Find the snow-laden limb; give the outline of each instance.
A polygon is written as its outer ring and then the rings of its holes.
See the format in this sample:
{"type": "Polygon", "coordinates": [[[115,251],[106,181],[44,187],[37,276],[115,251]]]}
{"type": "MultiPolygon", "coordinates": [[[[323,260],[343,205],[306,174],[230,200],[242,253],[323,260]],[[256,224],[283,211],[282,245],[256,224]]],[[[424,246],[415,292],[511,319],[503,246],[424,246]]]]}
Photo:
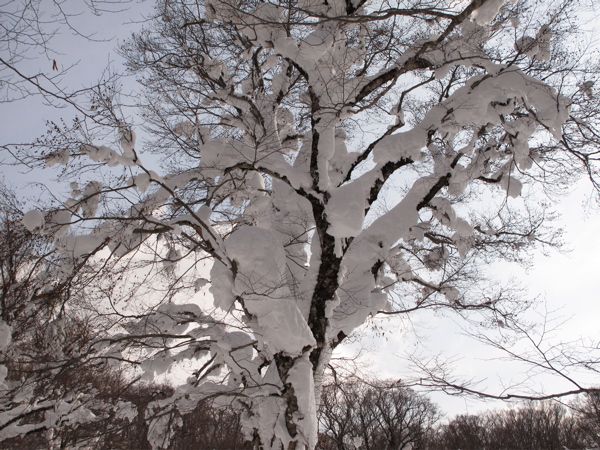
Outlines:
{"type": "Polygon", "coordinates": [[[34,386],[30,384],[23,384],[18,390],[14,389],[19,386],[19,382],[11,381],[3,392],[3,399],[0,403],[0,440],[4,441],[37,432],[52,433],[52,431],[67,427],[77,428],[77,426],[96,422],[100,422],[109,416],[117,420],[131,421],[137,416],[138,412],[132,403],[125,401],[119,401],[114,404],[98,399],[93,392],[72,394],[57,398],[34,391],[34,386]],[[11,401],[6,401],[8,395],[11,401]]]}
{"type": "Polygon", "coordinates": [[[248,299],[245,303],[245,309],[256,318],[259,335],[271,352],[276,353],[282,352],[294,356],[302,354],[304,348],[315,346],[315,341],[305,319],[296,305],[292,300],[282,299],[248,299]]]}
{"type": "Polygon", "coordinates": [[[308,448],[315,447],[317,443],[318,424],[317,421],[317,411],[315,395],[315,388],[313,378],[313,368],[306,352],[301,359],[296,362],[288,374],[289,383],[293,386],[295,392],[307,394],[297,396],[298,400],[297,420],[300,424],[299,428],[303,436],[303,440],[308,448]]]}
{"type": "Polygon", "coordinates": [[[368,198],[370,189],[374,182],[374,174],[370,173],[343,185],[332,191],[331,196],[327,204],[326,211],[328,221],[330,224],[327,230],[328,234],[337,238],[344,238],[357,236],[362,231],[366,208],[368,205],[368,198]]]}
{"type": "Polygon", "coordinates": [[[498,14],[500,10],[505,3],[509,2],[513,2],[516,0],[489,0],[484,2],[471,13],[471,20],[472,20],[479,25],[488,25],[498,14]]]}
{"type": "Polygon", "coordinates": [[[23,225],[30,231],[34,231],[39,228],[43,227],[45,221],[44,216],[42,212],[37,210],[32,210],[28,212],[23,216],[23,225]]]}

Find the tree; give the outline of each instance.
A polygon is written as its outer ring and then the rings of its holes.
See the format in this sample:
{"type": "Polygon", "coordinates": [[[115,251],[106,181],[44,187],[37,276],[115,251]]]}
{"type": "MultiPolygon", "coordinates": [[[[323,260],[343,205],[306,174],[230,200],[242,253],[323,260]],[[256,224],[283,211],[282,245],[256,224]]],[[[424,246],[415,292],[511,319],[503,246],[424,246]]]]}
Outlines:
{"type": "Polygon", "coordinates": [[[405,314],[424,308],[446,309],[490,327],[513,327],[527,303],[486,281],[481,267],[497,258],[520,260],[533,245],[554,245],[557,237],[535,195],[546,188],[558,191],[582,175],[597,175],[598,102],[594,87],[598,69],[568,38],[576,33],[577,3],[487,0],[374,2],[346,0],[273,2],[168,0],[158,2],[155,15],[144,31],[133,36],[121,51],[145,88],[138,96],[146,147],[136,144],[135,125],[120,106],[117,86],[97,87],[86,114],[69,125],[54,126],[31,154],[21,153],[23,161],[65,166],[62,177],[75,176],[70,197],[51,211],[29,211],[24,222],[28,229],[51,237],[66,259],[56,276],[61,284],[84,264],[96,278],[84,286],[94,313],[110,323],[89,348],[94,358],[117,360],[153,378],[185,363],[194,370],[169,398],[151,402],[143,413],[149,424],[148,439],[154,448],[166,447],[185,414],[207,397],[242,409],[242,427],[255,448],[313,449],[317,441],[317,405],[331,352],[373,314],[405,314]],[[198,296],[208,289],[216,308],[201,308],[198,296]],[[162,173],[151,160],[159,154],[165,162],[162,173]]]}
{"type": "Polygon", "coordinates": [[[439,439],[440,443],[439,448],[461,449],[470,450],[481,449],[485,448],[485,431],[483,417],[475,415],[458,415],[442,428],[439,439]]]}
{"type": "Polygon", "coordinates": [[[485,412],[478,415],[459,415],[440,427],[432,434],[427,446],[429,450],[442,449],[473,449],[498,450],[509,449],[513,450],[538,448],[549,449],[582,449],[587,448],[586,441],[589,437],[579,423],[579,419],[567,413],[567,409],[559,403],[546,401],[538,403],[529,402],[510,409],[485,412]]]}
{"type": "Polygon", "coordinates": [[[525,405],[515,410],[514,409],[488,416],[487,420],[488,446],[495,442],[506,448],[537,448],[562,449],[565,436],[561,435],[566,425],[565,415],[566,411],[564,407],[555,403],[543,403],[539,405],[525,405]]]}
{"type": "Polygon", "coordinates": [[[321,433],[319,449],[353,450],[357,448],[372,449],[401,449],[424,448],[425,438],[438,418],[436,407],[425,397],[408,388],[380,381],[369,383],[359,380],[350,380],[324,385],[319,411],[319,420],[321,433]]]}
{"type": "Polygon", "coordinates": [[[45,448],[57,443],[93,442],[111,433],[133,417],[131,413],[134,408],[129,391],[133,383],[117,370],[107,370],[105,358],[98,360],[88,347],[101,335],[94,319],[81,313],[81,301],[78,293],[90,274],[84,269],[61,281],[54,278],[54,267],[64,265],[65,261],[53,248],[51,240],[46,236],[31,233],[23,224],[22,204],[6,186],[0,185],[0,399],[0,440],[10,448],[45,448]]]}
{"type": "Polygon", "coordinates": [[[584,436],[585,442],[588,447],[600,446],[600,395],[596,392],[586,393],[582,398],[577,399],[571,406],[575,416],[579,433],[584,436]]]}

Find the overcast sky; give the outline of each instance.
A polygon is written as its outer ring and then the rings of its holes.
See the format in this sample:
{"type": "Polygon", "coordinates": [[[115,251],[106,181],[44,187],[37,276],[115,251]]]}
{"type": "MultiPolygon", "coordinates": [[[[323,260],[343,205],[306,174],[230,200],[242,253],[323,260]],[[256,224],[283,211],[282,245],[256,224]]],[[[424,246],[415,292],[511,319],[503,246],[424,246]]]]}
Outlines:
{"type": "MultiPolygon", "coordinates": [[[[546,307],[555,317],[570,318],[556,333],[558,339],[570,340],[580,336],[600,338],[600,286],[598,273],[600,258],[600,211],[590,203],[591,185],[582,181],[557,202],[556,209],[560,216],[556,224],[565,228],[565,252],[552,251],[548,254],[536,253],[528,270],[513,264],[496,264],[493,269],[497,278],[519,284],[525,288],[531,298],[538,297],[540,314],[546,307]]],[[[462,334],[459,324],[448,316],[425,313],[412,317],[410,321],[376,322],[386,336],[376,336],[368,326],[359,343],[340,349],[344,355],[353,355],[360,345],[369,351],[363,361],[377,376],[395,379],[404,377],[407,371],[405,359],[406,354],[416,352],[432,355],[440,353],[457,358],[456,370],[464,376],[488,380],[482,385],[498,393],[502,385],[497,379],[514,380],[523,375],[517,367],[485,359],[493,355],[462,334]]],[[[23,66],[30,74],[39,71],[52,74],[52,60],[56,59],[60,69],[74,65],[64,79],[71,89],[83,87],[97,80],[108,64],[119,70],[122,62],[114,50],[132,31],[139,29],[139,21],[152,3],[131,3],[128,11],[98,16],[90,15],[79,2],[71,1],[66,4],[83,13],[71,20],[78,29],[95,36],[96,41],[87,40],[68,32],[60,35],[51,43],[57,54],[38,55],[23,66]]],[[[73,118],[73,111],[69,109],[58,110],[44,106],[39,96],[8,104],[0,104],[0,133],[3,143],[26,141],[44,132],[46,119],[73,118]]],[[[1,167],[0,170],[7,184],[18,187],[24,198],[34,199],[40,191],[33,183],[54,184],[47,173],[27,172],[20,169],[1,167]]],[[[467,411],[472,412],[490,406],[476,401],[436,394],[432,397],[448,415],[467,411]]],[[[550,383],[543,388],[550,390],[559,387],[550,383]]]]}

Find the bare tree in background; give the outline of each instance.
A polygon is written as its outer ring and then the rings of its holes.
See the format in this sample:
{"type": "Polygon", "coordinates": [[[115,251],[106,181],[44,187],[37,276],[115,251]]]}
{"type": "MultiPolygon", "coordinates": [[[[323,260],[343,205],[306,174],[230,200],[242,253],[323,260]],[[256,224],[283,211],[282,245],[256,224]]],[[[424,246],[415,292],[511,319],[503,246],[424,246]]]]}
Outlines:
{"type": "Polygon", "coordinates": [[[323,389],[319,410],[320,438],[318,449],[353,450],[357,448],[368,450],[407,449],[425,448],[426,439],[438,417],[436,407],[425,397],[407,388],[380,380],[370,383],[357,379],[351,379],[341,382],[326,384],[323,389]]]}
{"type": "Polygon", "coordinates": [[[600,447],[600,395],[596,392],[590,392],[580,397],[570,406],[577,421],[578,428],[578,432],[585,437],[585,442],[588,447],[600,447]]]}
{"type": "Polygon", "coordinates": [[[448,448],[452,449],[477,450],[485,448],[485,425],[484,418],[477,415],[461,414],[452,419],[449,423],[442,428],[435,440],[438,441],[434,444],[430,443],[430,447],[444,449],[448,448]]]}
{"type": "MultiPolygon", "coordinates": [[[[326,368],[336,347],[374,314],[405,315],[420,309],[444,309],[483,327],[517,329],[527,301],[484,279],[484,264],[499,259],[521,261],[535,245],[555,245],[559,234],[547,224],[548,213],[538,200],[545,189],[558,192],[584,175],[596,185],[600,110],[594,84],[598,75],[597,64],[576,47],[578,3],[491,0],[370,2],[349,0],[284,2],[159,0],[153,20],[121,50],[146,89],[138,95],[147,143],[136,143],[136,131],[120,108],[118,90],[103,85],[94,90],[90,110],[67,126],[56,126],[32,149],[14,149],[26,163],[63,167],[62,179],[73,179],[68,198],[51,210],[31,210],[22,219],[28,230],[50,237],[61,259],[51,281],[61,285],[84,269],[92,276],[84,286],[90,316],[102,318],[105,333],[90,344],[90,359],[119,361],[131,371],[152,379],[186,369],[188,377],[168,397],[151,402],[141,413],[148,422],[148,439],[153,448],[166,448],[187,414],[208,397],[239,409],[242,429],[254,448],[313,449],[317,444],[317,410],[326,368]],[[152,153],[164,159],[162,170],[147,162],[152,153]],[[202,294],[210,294],[212,305],[202,304],[202,294]]],[[[592,389],[578,383],[569,393],[592,389]]],[[[35,393],[23,397],[35,403],[35,393]]],[[[3,417],[13,414],[9,404],[3,417]]]]}
{"type": "Polygon", "coordinates": [[[557,450],[568,449],[586,449],[594,445],[593,436],[585,427],[585,420],[578,414],[570,414],[566,407],[556,402],[547,401],[543,402],[529,402],[503,410],[489,411],[474,415],[458,415],[446,424],[439,426],[435,433],[432,433],[426,446],[430,450],[455,449],[516,450],[539,449],[557,450]]]}

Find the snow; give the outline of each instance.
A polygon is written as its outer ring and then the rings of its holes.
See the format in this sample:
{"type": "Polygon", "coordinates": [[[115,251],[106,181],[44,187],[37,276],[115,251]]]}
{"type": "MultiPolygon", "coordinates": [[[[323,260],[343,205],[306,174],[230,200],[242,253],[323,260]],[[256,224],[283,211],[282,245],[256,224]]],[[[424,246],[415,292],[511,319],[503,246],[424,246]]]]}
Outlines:
{"type": "Polygon", "coordinates": [[[86,154],[91,159],[96,162],[109,162],[116,156],[116,152],[110,148],[106,146],[102,146],[84,145],[81,149],[82,153],[86,154]]]}
{"type": "Polygon", "coordinates": [[[131,128],[127,127],[123,127],[120,131],[121,136],[120,139],[120,143],[124,158],[132,161],[136,159],[135,146],[136,138],[136,134],[131,128]]]}
{"type": "Polygon", "coordinates": [[[468,221],[460,217],[456,217],[452,222],[452,228],[456,231],[459,236],[464,237],[469,237],[473,235],[474,229],[468,221]]]}
{"type": "Polygon", "coordinates": [[[25,227],[31,232],[37,231],[43,227],[45,222],[44,215],[41,211],[37,210],[31,210],[23,215],[22,222],[25,227]]]}
{"type": "Polygon", "coordinates": [[[66,209],[60,209],[52,212],[47,216],[46,223],[47,226],[45,228],[49,229],[54,236],[58,238],[66,236],[70,230],[70,226],[72,218],[72,212],[66,209]]]}
{"type": "Polygon", "coordinates": [[[551,54],[551,42],[552,34],[549,30],[549,28],[547,25],[543,25],[540,29],[536,35],[536,39],[538,46],[535,56],[538,60],[543,61],[549,61],[551,54]]]}
{"type": "Polygon", "coordinates": [[[86,423],[97,420],[99,418],[92,411],[80,404],[79,399],[75,398],[70,401],[59,400],[54,406],[54,409],[50,410],[45,413],[45,420],[51,424],[55,424],[71,423],[69,424],[86,423]]]}
{"type": "Polygon", "coordinates": [[[418,127],[402,133],[395,134],[384,139],[377,144],[374,151],[374,160],[376,163],[383,164],[389,161],[398,161],[403,158],[409,158],[415,160],[421,159],[421,150],[424,149],[427,141],[427,133],[425,129],[418,127]]]}
{"type": "Polygon", "coordinates": [[[411,266],[403,257],[400,252],[390,256],[386,261],[392,272],[397,275],[400,280],[406,280],[411,279],[413,275],[411,266]]]}
{"type": "Polygon", "coordinates": [[[133,147],[125,143],[125,148],[132,150],[125,152],[123,156],[108,146],[100,145],[85,144],[80,147],[80,152],[84,155],[88,156],[92,161],[107,164],[110,168],[118,165],[131,166],[135,164],[134,160],[133,147]]]}
{"type": "Polygon", "coordinates": [[[248,311],[256,317],[259,328],[258,332],[266,343],[273,354],[281,351],[289,355],[295,356],[301,354],[304,348],[308,346],[313,347],[316,343],[305,319],[295,303],[292,299],[278,299],[263,298],[259,299],[250,299],[245,301],[245,305],[248,311]]]}
{"type": "Polygon", "coordinates": [[[197,293],[200,289],[201,289],[206,285],[210,283],[210,281],[205,278],[201,277],[199,278],[197,278],[194,283],[194,288],[197,293]]]}
{"type": "Polygon", "coordinates": [[[317,415],[317,410],[315,396],[315,388],[312,374],[313,370],[312,364],[309,359],[309,353],[307,352],[300,358],[295,360],[293,365],[288,374],[287,380],[294,388],[294,392],[298,393],[298,420],[301,425],[299,429],[303,437],[303,441],[307,443],[309,448],[315,448],[317,441],[318,430],[317,415]]]}
{"type": "Polygon", "coordinates": [[[132,182],[136,187],[140,193],[145,193],[148,188],[150,184],[151,178],[149,174],[147,173],[142,173],[133,177],[132,182]]]}
{"type": "Polygon", "coordinates": [[[232,306],[235,300],[235,296],[233,294],[233,286],[234,288],[233,276],[230,269],[227,267],[220,261],[215,261],[212,266],[210,274],[211,285],[209,290],[213,298],[214,306],[224,310],[229,310],[232,306]]]}
{"type": "Polygon", "coordinates": [[[82,213],[83,217],[93,217],[96,213],[98,206],[100,202],[100,191],[102,187],[102,183],[95,181],[90,181],[86,186],[83,191],[82,196],[82,201],[81,205],[82,213]]]}
{"type": "Polygon", "coordinates": [[[103,246],[106,241],[105,237],[101,235],[68,235],[60,241],[60,248],[64,254],[65,253],[75,258],[79,258],[93,253],[103,246]]]}
{"type": "Polygon", "coordinates": [[[329,161],[333,158],[336,149],[335,142],[335,135],[336,121],[328,115],[319,118],[320,120],[319,125],[316,127],[319,134],[317,161],[317,165],[319,176],[319,188],[322,190],[327,190],[331,187],[329,176],[329,161]]]}
{"type": "Polygon", "coordinates": [[[0,390],[8,389],[7,388],[7,386],[5,382],[8,372],[6,366],[2,365],[0,365],[0,390]]]}
{"type": "Polygon", "coordinates": [[[535,37],[524,35],[515,42],[515,49],[520,52],[526,54],[528,57],[537,59],[541,61],[546,61],[550,58],[551,52],[551,42],[552,34],[549,30],[548,26],[544,24],[538,31],[535,37]]]}
{"type": "MultiPolygon", "coordinates": [[[[230,142],[214,140],[204,144],[201,149],[203,166],[207,168],[220,169],[231,167],[241,162],[250,162],[254,161],[255,152],[252,148],[241,143],[234,144],[230,142]]],[[[221,173],[219,170],[214,173],[221,173]]]]}
{"type": "Polygon", "coordinates": [[[441,270],[449,254],[448,250],[444,247],[438,246],[430,250],[423,258],[423,262],[426,267],[431,270],[441,270]]]}
{"type": "Polygon", "coordinates": [[[299,355],[305,346],[314,346],[315,341],[303,315],[293,299],[285,298],[287,290],[284,286],[283,271],[285,267],[285,254],[279,238],[274,231],[248,226],[240,226],[225,241],[225,249],[228,256],[235,264],[235,279],[233,279],[232,272],[221,263],[215,263],[211,271],[211,292],[214,296],[216,305],[223,309],[230,308],[236,294],[243,296],[245,309],[256,319],[259,335],[273,354],[282,351],[292,355],[299,355]]]}
{"type": "Polygon", "coordinates": [[[123,401],[118,401],[114,407],[115,418],[127,420],[128,422],[132,422],[136,418],[138,414],[137,407],[133,404],[129,402],[123,401]]]}
{"type": "Polygon", "coordinates": [[[515,43],[515,49],[520,52],[527,54],[529,56],[535,56],[535,51],[536,41],[534,37],[525,35],[518,39],[515,43]]]}
{"type": "MultiPolygon", "coordinates": [[[[285,424],[285,409],[280,398],[274,396],[270,398],[263,398],[256,402],[257,404],[253,411],[255,417],[242,417],[243,421],[252,425],[256,428],[261,436],[272,436],[275,438],[271,444],[265,447],[265,450],[275,450],[280,447],[277,442],[282,442],[285,449],[290,440],[285,424]]],[[[250,430],[248,434],[249,439],[253,438],[250,430]]]]}
{"type": "Polygon", "coordinates": [[[225,250],[230,259],[237,263],[237,271],[235,287],[238,294],[245,291],[256,292],[265,289],[271,289],[281,285],[285,264],[285,256],[282,244],[274,231],[244,225],[236,229],[225,241],[225,250]]]}
{"type": "Polygon", "coordinates": [[[506,191],[508,196],[514,198],[518,198],[521,194],[522,188],[522,184],[519,180],[512,176],[505,175],[501,180],[500,184],[506,191]]]}
{"type": "Polygon", "coordinates": [[[486,0],[483,5],[473,11],[471,15],[471,20],[479,25],[483,26],[489,24],[497,15],[502,7],[509,1],[515,1],[513,0],[486,0]]]}
{"type": "Polygon", "coordinates": [[[0,352],[5,352],[11,342],[12,332],[11,328],[4,320],[0,319],[0,352]]]}
{"type": "Polygon", "coordinates": [[[330,224],[327,231],[329,235],[340,238],[357,236],[361,232],[365,215],[365,209],[367,205],[366,199],[371,185],[369,176],[345,184],[333,191],[327,204],[326,211],[327,219],[330,224]]]}
{"type": "Polygon", "coordinates": [[[66,166],[68,163],[70,158],[70,154],[68,149],[63,149],[47,156],[45,160],[46,160],[46,166],[51,167],[57,165],[61,165],[66,166]]]}

